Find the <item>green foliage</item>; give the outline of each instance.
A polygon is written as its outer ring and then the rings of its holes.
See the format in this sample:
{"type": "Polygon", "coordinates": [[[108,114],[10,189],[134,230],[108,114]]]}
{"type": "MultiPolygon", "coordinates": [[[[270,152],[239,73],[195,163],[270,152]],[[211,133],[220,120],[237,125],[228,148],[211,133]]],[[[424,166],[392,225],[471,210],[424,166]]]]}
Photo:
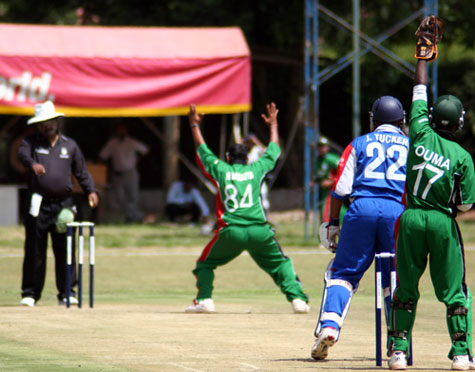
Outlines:
{"type": "Polygon", "coordinates": [[[473,21],[475,18],[475,8],[472,1],[468,0],[445,0],[443,1],[439,1],[439,15],[445,22],[445,33],[443,42],[448,44],[457,43],[465,45],[467,49],[472,48],[475,44],[475,34],[473,31],[473,21]]]}
{"type": "Polygon", "coordinates": [[[238,1],[214,0],[202,0],[198,1],[178,0],[159,1],[143,0],[136,2],[125,0],[91,1],[65,0],[37,1],[33,9],[29,0],[2,0],[0,4],[0,21],[5,22],[26,23],[67,24],[76,24],[80,22],[76,12],[80,8],[84,9],[86,24],[143,26],[169,26],[192,27],[215,26],[240,26],[243,30],[251,44],[271,45],[281,49],[301,47],[303,5],[303,1],[294,1],[291,6],[284,2],[276,2],[268,0],[254,1],[250,0],[238,1]]]}
{"type": "MultiPolygon", "coordinates": [[[[92,24],[105,25],[201,27],[206,26],[241,26],[253,54],[253,105],[255,109],[250,118],[251,130],[256,131],[252,124],[260,121],[260,113],[264,104],[271,100],[279,104],[282,127],[282,135],[284,139],[295,116],[298,99],[303,93],[303,57],[304,1],[237,0],[169,0],[165,1],[143,0],[139,1],[119,0],[62,0],[36,1],[33,7],[30,0],[0,0],[0,22],[67,24],[92,24]],[[85,14],[82,18],[77,14],[82,8],[85,14]]],[[[466,128],[463,134],[464,143],[473,152],[473,126],[475,115],[470,109],[474,106],[475,77],[473,71],[475,36],[471,29],[475,15],[475,8],[470,0],[439,0],[439,16],[445,20],[445,31],[440,47],[439,70],[439,91],[452,93],[459,96],[466,108],[467,113],[466,128]]],[[[320,99],[320,119],[322,132],[344,147],[351,139],[351,69],[350,65],[321,86],[320,99]]],[[[397,96],[408,110],[411,99],[412,78],[404,75],[370,52],[362,58],[361,126],[364,131],[368,126],[367,111],[376,97],[386,93],[397,96]]],[[[395,1],[389,0],[368,0],[360,2],[361,31],[371,37],[379,35],[423,7],[424,0],[395,1]]],[[[331,66],[352,49],[352,35],[348,30],[340,29],[322,13],[319,22],[319,69],[331,66]]],[[[384,41],[383,45],[414,66],[414,32],[420,20],[416,20],[384,41]]],[[[351,24],[352,20],[352,0],[320,0],[321,4],[351,24]]],[[[279,186],[295,186],[301,179],[298,172],[296,177],[280,177],[279,186]]],[[[291,152],[289,162],[296,164],[303,164],[302,153],[291,152]]]]}

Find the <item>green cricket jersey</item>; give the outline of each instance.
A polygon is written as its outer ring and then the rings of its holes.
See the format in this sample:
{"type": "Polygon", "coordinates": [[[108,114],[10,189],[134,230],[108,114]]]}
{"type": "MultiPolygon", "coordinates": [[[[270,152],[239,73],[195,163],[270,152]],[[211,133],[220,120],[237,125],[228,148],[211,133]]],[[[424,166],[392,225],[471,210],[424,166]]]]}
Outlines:
{"type": "Polygon", "coordinates": [[[456,143],[438,135],[429,125],[429,115],[426,92],[421,85],[420,91],[413,101],[410,116],[410,145],[407,163],[406,195],[408,208],[435,209],[450,214],[451,210],[450,205],[470,204],[475,202],[475,175],[473,162],[469,153],[456,143]]]}
{"type": "Polygon", "coordinates": [[[266,218],[262,204],[260,191],[262,182],[267,174],[274,169],[281,152],[280,148],[275,142],[270,142],[265,153],[257,162],[250,164],[230,164],[216,157],[206,144],[200,145],[197,150],[198,162],[209,179],[214,183],[218,190],[216,211],[217,211],[218,226],[235,225],[249,225],[266,223],[266,218]]]}
{"type": "MultiPolygon", "coordinates": [[[[316,160],[315,167],[315,180],[320,187],[322,180],[332,178],[329,176],[333,173],[335,177],[340,157],[339,155],[329,152],[322,157],[318,156],[316,160]]],[[[325,200],[330,190],[319,187],[319,201],[325,200]]]]}

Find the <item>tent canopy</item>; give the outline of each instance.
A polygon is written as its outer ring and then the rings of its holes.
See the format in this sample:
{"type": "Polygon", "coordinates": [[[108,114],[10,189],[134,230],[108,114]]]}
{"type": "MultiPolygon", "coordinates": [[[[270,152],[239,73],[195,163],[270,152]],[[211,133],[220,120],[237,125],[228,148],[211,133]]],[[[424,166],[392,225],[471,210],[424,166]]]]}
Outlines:
{"type": "Polygon", "coordinates": [[[58,110],[69,116],[113,117],[118,116],[162,116],[187,114],[189,103],[195,103],[202,113],[232,113],[249,111],[251,107],[251,70],[249,49],[241,29],[236,27],[218,28],[159,28],[28,25],[0,24],[0,32],[3,41],[0,45],[0,114],[33,115],[34,104],[49,99],[53,100],[58,110]]]}

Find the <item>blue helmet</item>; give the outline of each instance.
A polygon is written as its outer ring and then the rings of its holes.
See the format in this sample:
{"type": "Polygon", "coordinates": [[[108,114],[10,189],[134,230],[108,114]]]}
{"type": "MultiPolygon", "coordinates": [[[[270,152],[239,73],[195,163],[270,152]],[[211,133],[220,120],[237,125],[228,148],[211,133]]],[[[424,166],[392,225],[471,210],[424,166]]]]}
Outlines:
{"type": "Polygon", "coordinates": [[[385,124],[394,124],[398,123],[402,120],[404,126],[405,120],[405,112],[401,103],[397,98],[390,96],[381,96],[373,103],[372,108],[370,113],[370,127],[372,131],[374,128],[374,122],[377,122],[385,124]]]}

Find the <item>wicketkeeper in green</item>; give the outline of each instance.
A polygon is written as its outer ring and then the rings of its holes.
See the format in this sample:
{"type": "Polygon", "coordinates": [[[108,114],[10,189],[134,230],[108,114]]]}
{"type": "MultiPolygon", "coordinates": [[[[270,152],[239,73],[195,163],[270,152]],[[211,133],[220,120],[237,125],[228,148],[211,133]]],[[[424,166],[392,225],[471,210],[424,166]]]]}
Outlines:
{"type": "Polygon", "coordinates": [[[455,142],[454,132],[462,128],[464,112],[461,101],[453,95],[442,95],[430,110],[428,106],[427,91],[428,76],[427,69],[428,62],[437,56],[436,42],[440,39],[441,25],[436,17],[430,16],[423,21],[416,34],[419,38],[416,55],[418,59],[415,73],[409,132],[410,145],[407,163],[406,196],[407,207],[400,218],[397,236],[396,263],[398,283],[393,299],[390,323],[389,368],[395,370],[406,369],[409,348],[419,294],[418,283],[428,263],[432,281],[437,299],[445,304],[448,330],[451,340],[451,348],[448,356],[452,361],[452,370],[475,369],[472,359],[472,318],[470,290],[466,283],[463,242],[455,217],[459,211],[468,211],[475,201],[475,178],[474,165],[470,154],[455,142]]]}
{"type": "Polygon", "coordinates": [[[256,163],[247,164],[248,146],[235,144],[229,148],[224,161],[215,156],[204,141],[200,128],[202,123],[203,115],[198,114],[194,105],[190,106],[189,117],[192,133],[197,152],[197,161],[205,174],[214,184],[217,189],[216,209],[218,225],[213,237],[203,251],[197,262],[193,273],[197,279],[198,294],[192,305],[186,308],[186,312],[210,313],[216,311],[212,297],[214,270],[218,267],[224,265],[240,255],[243,251],[247,251],[260,268],[267,272],[292,304],[295,313],[309,313],[308,299],[294,270],[291,259],[285,256],[275,238],[273,229],[267,222],[261,198],[261,184],[269,172],[273,170],[280,155],[277,114],[278,110],[273,102],[267,106],[267,115],[261,115],[270,130],[270,141],[265,153],[256,163]]]}

